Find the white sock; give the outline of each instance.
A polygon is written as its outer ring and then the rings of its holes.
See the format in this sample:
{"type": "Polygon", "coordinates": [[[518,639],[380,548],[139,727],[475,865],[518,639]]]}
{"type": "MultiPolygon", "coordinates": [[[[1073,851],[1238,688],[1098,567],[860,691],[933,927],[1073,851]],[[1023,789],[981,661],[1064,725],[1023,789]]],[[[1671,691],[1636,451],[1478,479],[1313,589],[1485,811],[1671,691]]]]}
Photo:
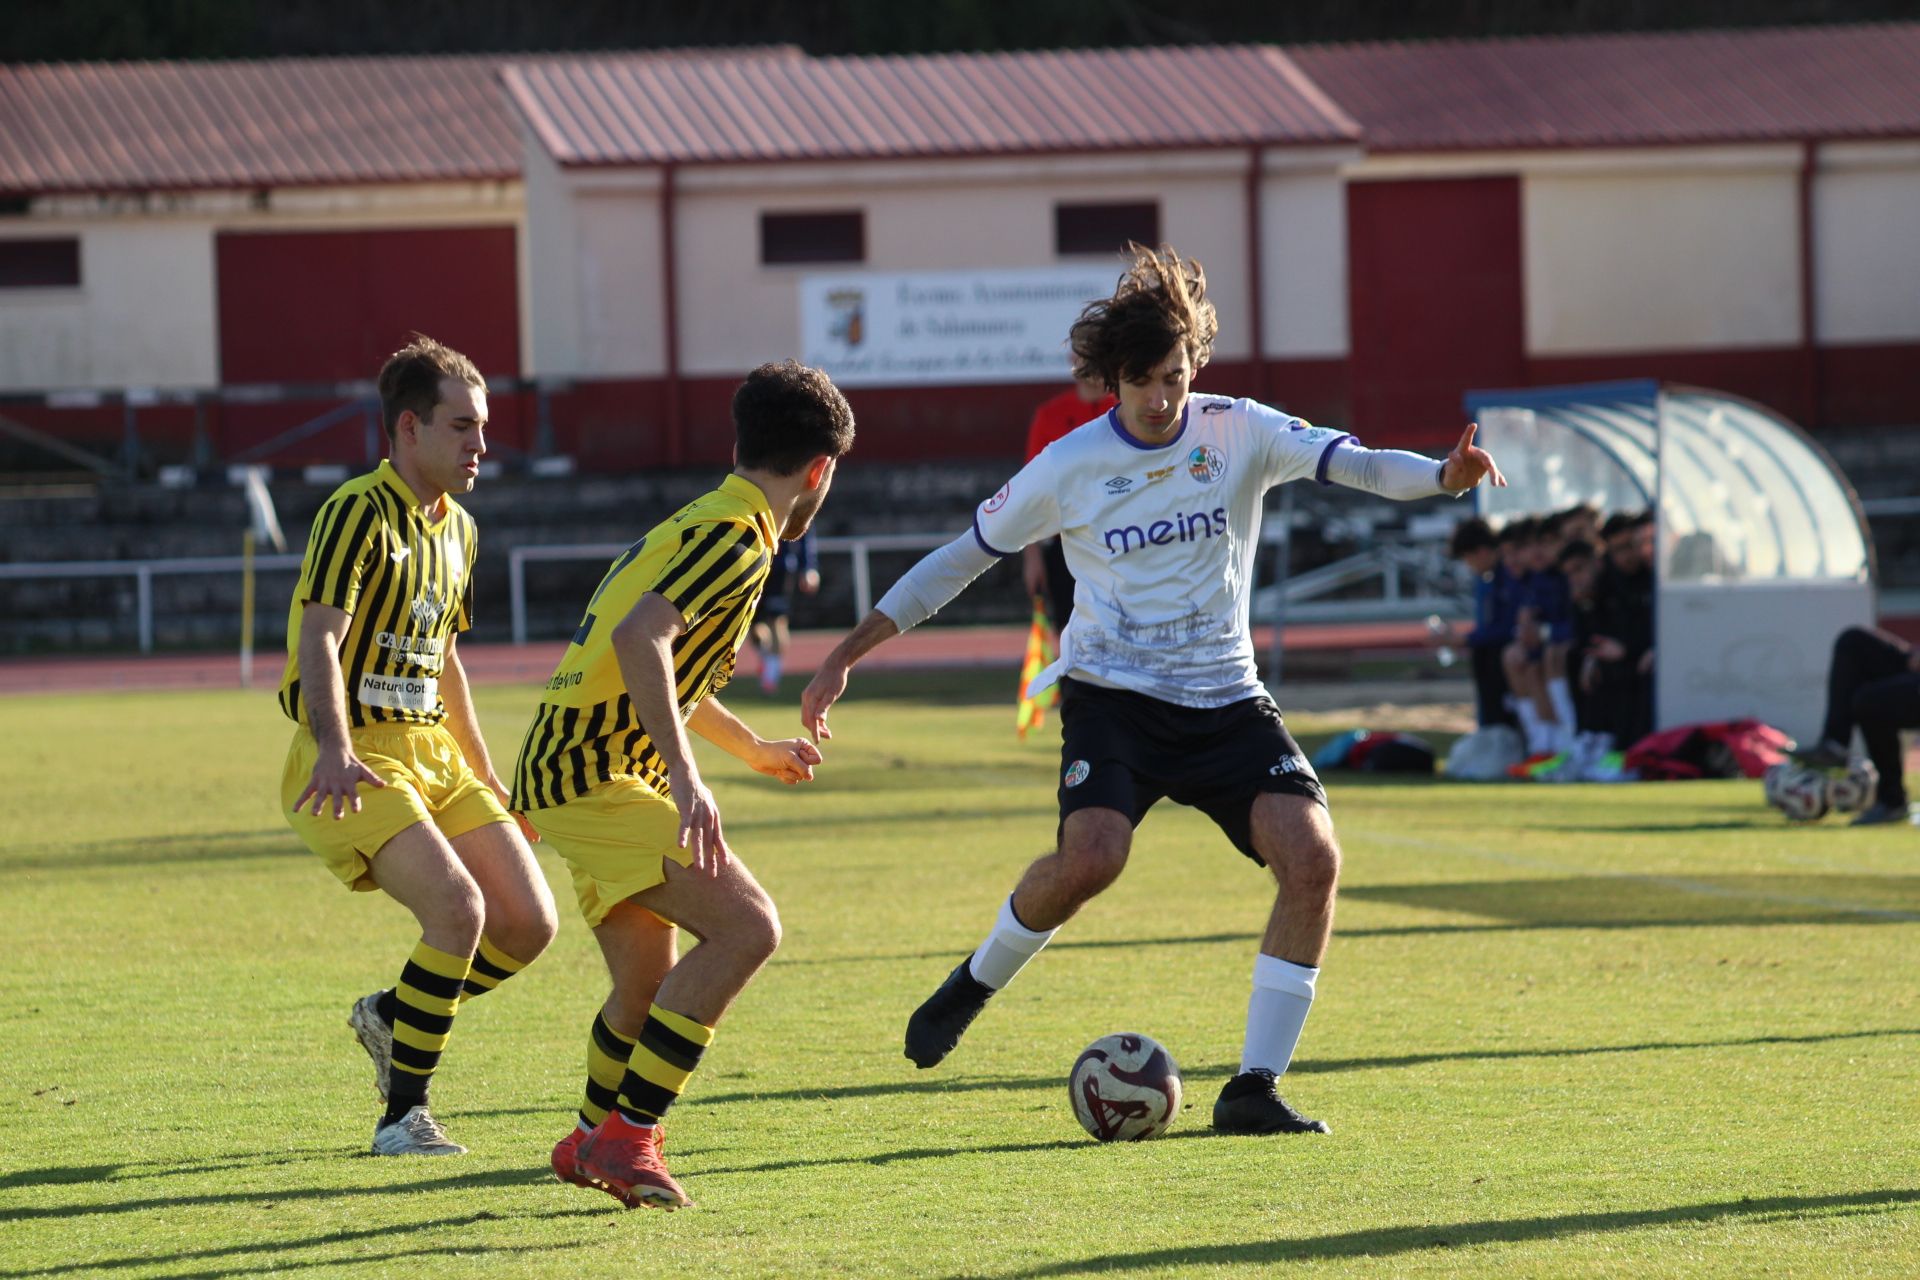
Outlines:
{"type": "Polygon", "coordinates": [[[974,954],[969,966],[974,979],[995,990],[1003,988],[1050,939],[1056,930],[1037,932],[1024,927],[1014,914],[1011,894],[1001,908],[993,929],[974,954]]]}
{"type": "Polygon", "coordinates": [[[1544,728],[1537,709],[1531,698],[1522,697],[1517,700],[1515,710],[1521,722],[1529,754],[1539,754],[1545,749],[1544,728]]]}
{"type": "Polygon", "coordinates": [[[761,680],[762,684],[768,687],[776,687],[781,679],[783,664],[782,655],[768,652],[763,654],[761,680]]]}
{"type": "Polygon", "coordinates": [[[1278,1077],[1285,1073],[1296,1048],[1314,996],[1318,968],[1298,965],[1280,958],[1261,954],[1256,959],[1240,1073],[1263,1068],[1278,1077]]]}
{"type": "Polygon", "coordinates": [[[1577,722],[1577,716],[1568,681],[1565,677],[1555,677],[1548,681],[1547,687],[1550,700],[1555,710],[1557,719],[1569,738],[1575,730],[1577,722]]]}

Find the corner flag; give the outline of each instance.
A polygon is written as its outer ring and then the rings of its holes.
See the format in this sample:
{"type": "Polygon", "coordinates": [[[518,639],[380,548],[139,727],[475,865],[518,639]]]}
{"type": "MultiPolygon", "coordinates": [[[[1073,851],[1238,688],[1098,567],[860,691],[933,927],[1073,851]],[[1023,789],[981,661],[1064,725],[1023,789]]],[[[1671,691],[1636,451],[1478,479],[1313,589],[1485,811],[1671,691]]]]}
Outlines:
{"type": "Polygon", "coordinates": [[[1043,602],[1038,596],[1033,599],[1033,615],[1020,677],[1020,693],[1017,710],[1017,734],[1023,741],[1029,730],[1044,726],[1045,710],[1058,703],[1058,686],[1050,685],[1029,697],[1028,687],[1032,680],[1055,659],[1055,649],[1047,623],[1043,602]]]}

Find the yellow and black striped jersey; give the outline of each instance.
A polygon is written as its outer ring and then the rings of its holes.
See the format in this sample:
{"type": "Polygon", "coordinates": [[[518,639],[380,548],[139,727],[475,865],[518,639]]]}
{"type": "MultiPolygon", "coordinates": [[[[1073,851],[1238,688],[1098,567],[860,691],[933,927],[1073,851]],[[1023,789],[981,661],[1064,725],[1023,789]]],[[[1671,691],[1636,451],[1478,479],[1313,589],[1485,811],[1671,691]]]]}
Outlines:
{"type": "Polygon", "coordinates": [[[611,633],[648,591],[661,595],[681,612],[687,627],[672,645],[677,704],[682,716],[729,681],[760,595],[776,543],[773,515],[761,489],[735,474],[655,528],[615,560],[592,597],[577,632],[545,689],[520,751],[512,786],[513,807],[523,810],[557,806],[612,777],[636,778],[663,795],[669,793],[664,763],[638,717],[618,665],[611,633]]]}
{"type": "Polygon", "coordinates": [[[315,518],[288,616],[288,657],[279,696],[282,711],[301,724],[309,723],[297,658],[303,608],[308,601],[335,606],[351,616],[339,655],[350,727],[387,723],[439,724],[446,714],[439,690],[450,636],[471,626],[471,577],[478,543],[474,519],[448,497],[442,517],[432,521],[388,460],[374,471],[346,482],[322,506],[315,518]]]}

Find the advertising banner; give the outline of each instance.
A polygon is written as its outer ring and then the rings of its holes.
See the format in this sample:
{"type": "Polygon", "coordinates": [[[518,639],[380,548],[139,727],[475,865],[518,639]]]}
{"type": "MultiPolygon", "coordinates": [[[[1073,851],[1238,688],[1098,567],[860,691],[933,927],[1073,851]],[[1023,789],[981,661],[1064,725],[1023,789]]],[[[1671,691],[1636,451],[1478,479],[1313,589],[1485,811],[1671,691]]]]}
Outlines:
{"type": "Polygon", "coordinates": [[[1069,377],[1068,328],[1088,302],[1111,295],[1118,273],[1108,265],[942,273],[852,273],[804,277],[800,285],[803,361],[824,369],[842,387],[1065,382],[1069,377]]]}

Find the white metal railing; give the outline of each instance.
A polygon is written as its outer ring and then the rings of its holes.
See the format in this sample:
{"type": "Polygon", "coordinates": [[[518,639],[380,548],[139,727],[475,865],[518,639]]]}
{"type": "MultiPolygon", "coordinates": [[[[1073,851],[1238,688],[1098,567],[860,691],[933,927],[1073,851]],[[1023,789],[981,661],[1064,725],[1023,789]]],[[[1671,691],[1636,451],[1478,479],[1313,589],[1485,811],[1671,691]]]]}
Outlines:
{"type": "MultiPolygon", "coordinates": [[[[1443,610],[1448,600],[1418,586],[1411,595],[1403,590],[1402,573],[1423,585],[1435,581],[1430,556],[1409,555],[1409,548],[1382,546],[1298,575],[1287,575],[1257,591],[1253,610],[1256,620],[1321,621],[1406,616],[1443,610]],[[1383,598],[1376,600],[1337,600],[1308,604],[1316,596],[1374,575],[1382,580],[1383,598]]],[[[126,576],[135,580],[138,651],[149,654],[154,648],[153,578],[163,575],[239,573],[246,563],[243,555],[145,560],[103,560],[0,564],[0,581],[126,576]]],[[[953,539],[954,531],[818,538],[818,551],[851,556],[855,623],[872,607],[871,553],[877,551],[929,551],[953,539]]],[[[513,638],[518,644],[527,641],[526,568],[527,562],[598,558],[610,560],[631,543],[515,546],[508,553],[513,638]]],[[[1868,517],[1908,517],[1920,515],[1920,498],[1863,500],[1861,508],[1868,517]]],[[[293,554],[257,555],[253,561],[256,572],[297,571],[303,557],[293,554]]],[[[1285,546],[1289,535],[1286,521],[1270,518],[1262,529],[1262,543],[1285,546]]],[[[1882,591],[1883,597],[1898,597],[1904,602],[1915,593],[1882,591]]]]}
{"type": "MultiPolygon", "coordinates": [[[[818,553],[846,553],[851,557],[855,624],[872,608],[871,553],[875,551],[928,551],[952,541],[956,534],[949,531],[938,533],[910,533],[816,538],[815,544],[818,553]]],[[[529,640],[526,601],[526,564],[531,561],[558,561],[588,559],[610,560],[627,549],[632,543],[524,545],[509,550],[509,594],[513,641],[521,645],[529,640]]]]}

